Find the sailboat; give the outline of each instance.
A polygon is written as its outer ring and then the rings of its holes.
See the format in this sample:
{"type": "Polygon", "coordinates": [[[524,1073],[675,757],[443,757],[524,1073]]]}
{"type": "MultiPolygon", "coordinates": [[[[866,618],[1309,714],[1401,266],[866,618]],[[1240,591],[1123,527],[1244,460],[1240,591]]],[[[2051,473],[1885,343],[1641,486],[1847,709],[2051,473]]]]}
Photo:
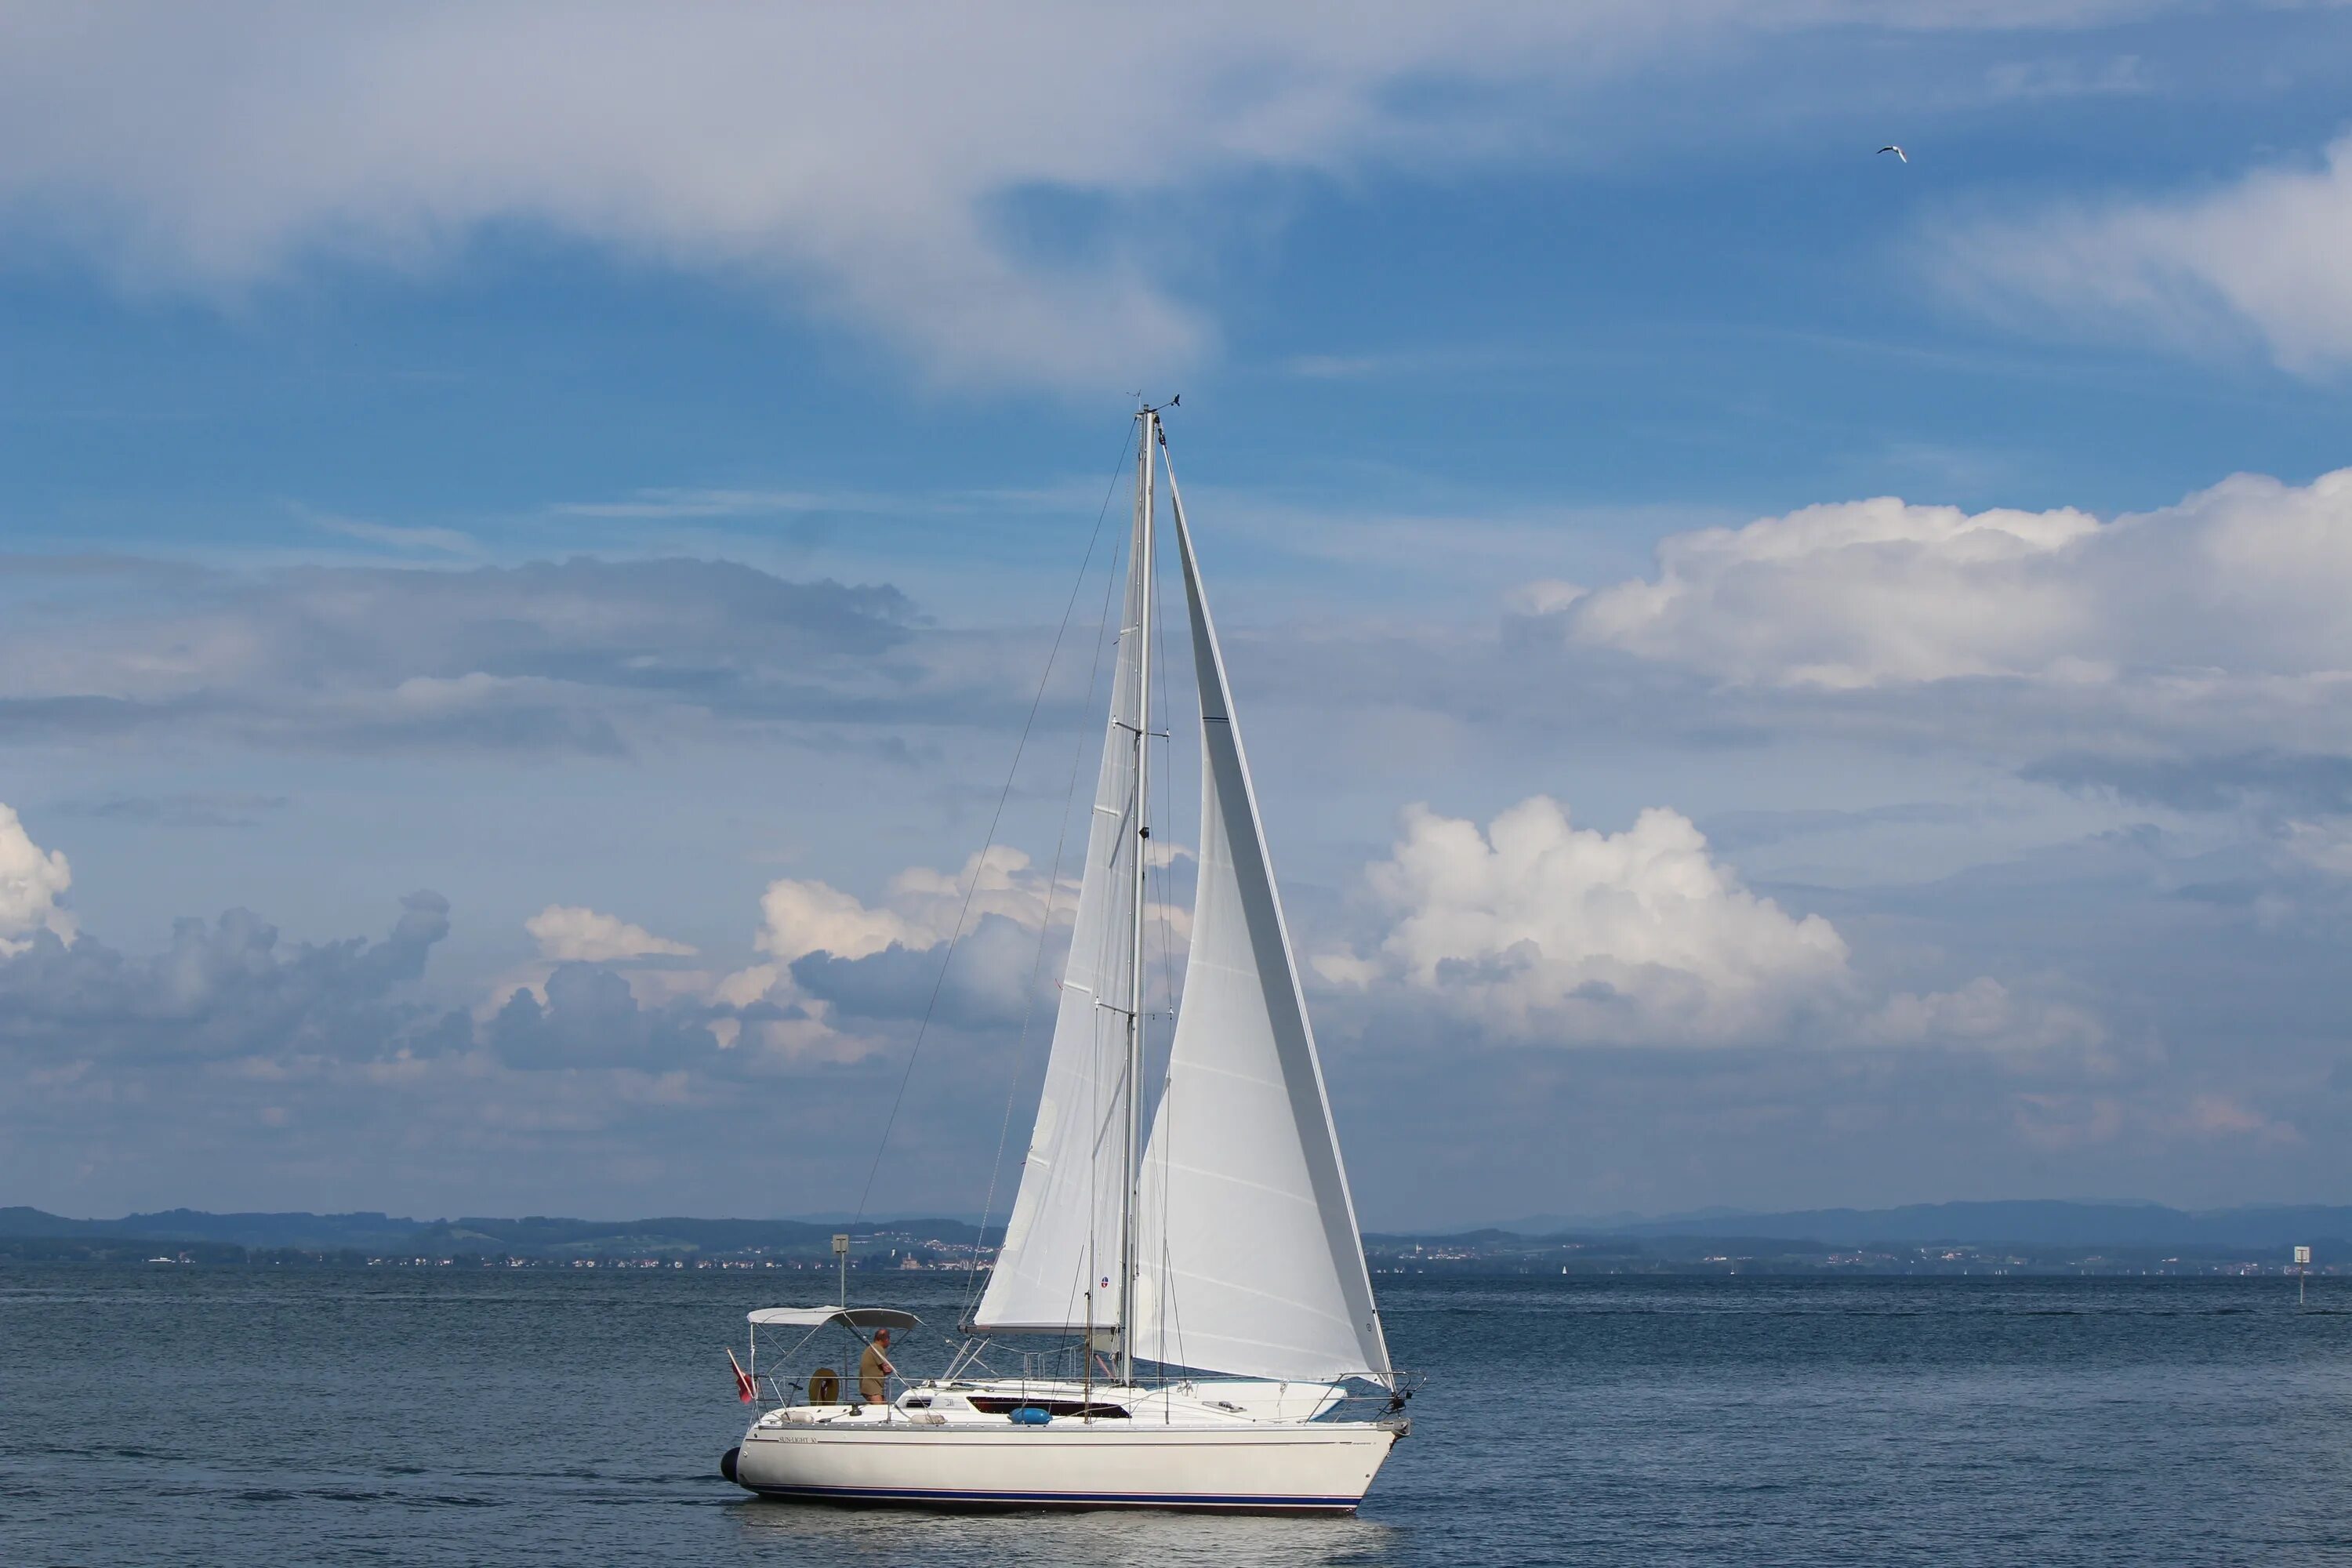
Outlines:
{"type": "MultiPolygon", "coordinates": [[[[1083,875],[1045,1079],[1014,1205],[964,1343],[942,1375],[907,1384],[895,1398],[846,1401],[828,1372],[759,1415],[720,1468],[740,1485],[765,1496],[919,1506],[1142,1508],[1291,1513],[1352,1513],[1409,1422],[1403,1384],[1391,1364],[1220,647],[1158,409],[1139,411],[1134,513],[1109,710],[1083,875]],[[1146,880],[1150,871],[1155,533],[1163,474],[1181,567],[1199,701],[1202,779],[1197,884],[1181,1003],[1147,1133],[1144,1114],[1146,880]]],[[[912,1319],[845,1302],[838,1309],[761,1309],[753,1322],[857,1327],[912,1319]]]]}

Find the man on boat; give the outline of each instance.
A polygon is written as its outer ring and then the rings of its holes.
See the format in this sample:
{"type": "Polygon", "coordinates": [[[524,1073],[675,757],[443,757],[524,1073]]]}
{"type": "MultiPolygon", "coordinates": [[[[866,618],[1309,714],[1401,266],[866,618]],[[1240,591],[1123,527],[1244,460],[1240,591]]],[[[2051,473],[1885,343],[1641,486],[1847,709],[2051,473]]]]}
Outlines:
{"type": "Polygon", "coordinates": [[[886,1378],[896,1374],[896,1369],[886,1354],[891,1338],[887,1328],[877,1329],[861,1356],[858,1375],[858,1386],[861,1401],[869,1404],[886,1404],[887,1390],[886,1378]]]}

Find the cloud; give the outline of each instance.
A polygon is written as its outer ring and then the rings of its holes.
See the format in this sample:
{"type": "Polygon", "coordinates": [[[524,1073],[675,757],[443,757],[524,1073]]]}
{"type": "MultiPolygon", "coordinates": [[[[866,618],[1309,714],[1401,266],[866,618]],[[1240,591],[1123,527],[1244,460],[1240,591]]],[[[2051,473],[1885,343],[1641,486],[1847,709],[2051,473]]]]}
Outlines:
{"type": "MultiPolygon", "coordinates": [[[[2352,922],[2342,880],[2310,871],[2289,919],[2273,921],[2260,854],[2144,831],[2052,847],[1932,883],[1759,892],[1743,887],[1675,817],[1603,834],[1565,828],[1528,834],[1430,815],[1375,864],[1406,875],[1407,910],[1363,886],[1351,976],[1313,996],[1339,1116],[1352,1140],[1403,1141],[1417,1157],[1358,1184],[1375,1216],[1464,1217],[1496,1184],[1672,1209],[1744,1191],[1780,1203],[1832,1201],[1896,1181],[1906,1196],[1943,1197],[2020,1168],[2047,1186],[2219,1201],[2326,1184],[2352,1117],[2342,1075],[2340,952],[2352,922]],[[1423,908],[1445,918],[1394,953],[1382,942],[1423,908]],[[1828,926],[1841,948],[1807,953],[1806,926],[1828,926]],[[1466,832],[1468,855],[1414,858],[1466,832]]],[[[687,968],[556,965],[545,996],[507,996],[478,1020],[432,1005],[426,968],[449,922],[440,900],[417,897],[383,941],[294,943],[248,912],[182,924],[163,952],[129,954],[42,930],[0,969],[0,1173],[44,1207],[81,1207],[160,1191],[212,1207],[283,1205],[283,1193],[436,1194],[441,1211],[718,1212],[749,1185],[818,1207],[855,1203],[940,952],[889,946],[842,962],[814,949],[788,966],[790,990],[729,1002],[687,968]]],[[[982,991],[1034,963],[1037,931],[1011,915],[983,917],[964,939],[937,1020],[961,1032],[927,1048],[908,1092],[919,1139],[891,1146],[889,1206],[921,1206],[976,1184],[998,1130],[968,1112],[1004,1101],[1012,1036],[982,991]]],[[[874,900],[923,941],[946,870],[887,882],[874,900]]],[[[998,865],[996,895],[1035,898],[1045,879],[1034,867],[998,865]]],[[[1297,930],[1313,953],[1323,920],[1310,898],[1297,930]]],[[[1034,1073],[1042,1037],[1034,1031],[1019,1065],[1034,1073]]],[[[869,921],[827,926],[843,945],[869,921]]]]}
{"type": "Polygon", "coordinates": [[[2202,896],[2218,900],[2230,898],[2284,915],[2299,908],[2302,893],[2295,873],[2307,868],[2337,876],[2352,874],[2352,755],[2259,749],[2210,754],[2111,754],[2072,752],[2051,757],[2021,770],[2025,779],[2111,795],[2122,802],[2186,813],[2242,813],[2264,844],[2284,851],[2287,860],[2205,889],[2202,896]]]}
{"type": "Polygon", "coordinates": [[[482,545],[469,535],[448,528],[387,525],[360,519],[314,513],[307,519],[315,529],[401,552],[421,552],[462,557],[479,557],[485,553],[482,545]]]}
{"type": "Polygon", "coordinates": [[[179,827],[257,826],[263,816],[287,810],[292,804],[290,797],[246,792],[194,792],[156,795],[115,795],[89,801],[68,801],[54,807],[60,815],[179,827]]]}
{"type": "Polygon", "coordinates": [[[734,1006],[709,996],[717,977],[689,973],[637,978],[675,980],[674,993],[644,1004],[632,990],[632,976],[604,966],[650,957],[691,955],[693,949],[590,909],[551,905],[526,923],[551,964],[529,984],[509,984],[481,1021],[429,1005],[419,989],[430,953],[450,932],[448,900],[425,890],[403,898],[399,918],[381,942],[284,942],[277,927],[247,909],[173,922],[169,946],[155,954],[127,953],[75,929],[56,902],[69,882],[62,855],[42,852],[26,838],[13,812],[0,805],[0,931],[16,938],[0,942],[0,1062],[11,1057],[37,1073],[80,1073],[98,1064],[133,1064],[142,1071],[230,1064],[270,1080],[313,1070],[377,1068],[436,1059],[463,1063],[482,1050],[516,1069],[622,1068],[656,1073],[716,1063],[722,1025],[730,1045],[745,1022],[788,1037],[793,1023],[814,1024],[787,996],[761,996],[734,1006]]]}
{"type": "Polygon", "coordinates": [[[715,994],[739,1006],[760,1001],[788,1011],[759,1029],[772,1044],[791,1051],[862,1052],[874,1047],[870,1026],[924,1017],[936,989],[949,1022],[977,1027],[1018,1021],[1027,1011],[1029,981],[1039,972],[1039,942],[1050,925],[1065,925],[1074,915],[1077,888],[1068,878],[1056,886],[1019,849],[999,845],[971,858],[955,875],[919,866],[896,874],[875,906],[819,880],[778,878],[764,891],[755,948],[770,960],[725,978],[715,994]],[[956,933],[961,917],[963,930],[953,962],[941,949],[956,933]]]}
{"type": "Polygon", "coordinates": [[[959,942],[954,962],[944,969],[939,944],[913,950],[896,941],[878,952],[850,959],[815,951],[793,961],[788,970],[797,994],[821,1005],[826,1017],[835,1021],[934,1019],[967,1027],[1018,1024],[1041,996],[1031,992],[1030,980],[1038,973],[1039,931],[996,913],[979,917],[959,942]]]}
{"type": "Polygon", "coordinates": [[[422,976],[428,952],[449,931],[447,900],[422,890],[401,900],[403,912],[384,940],[281,945],[278,929],[249,910],[231,910],[210,922],[194,918],[174,921],[170,947],[152,956],[129,956],[86,934],[67,939],[46,927],[0,957],[0,1044],[44,1059],[188,1062],[317,1055],[341,1060],[363,1060],[411,1051],[434,1052],[467,1039],[462,1017],[451,1018],[392,994],[422,976]]]}
{"type": "Polygon", "coordinates": [[[1658,575],[1568,598],[1555,611],[1577,642],[1617,648],[1731,681],[1839,688],[2044,670],[2084,640],[2084,612],[2063,559],[2067,548],[2098,530],[2097,521],[2079,511],[1979,513],[1881,499],[1813,506],[1733,529],[1710,529],[1672,536],[1657,546],[1658,575]]]}
{"type": "Polygon", "coordinates": [[[1986,815],[1982,811],[1938,802],[1906,802],[1858,809],[1802,808],[1799,809],[1733,811],[1709,816],[1705,823],[1706,837],[1717,850],[1732,850],[1773,845],[1808,837],[1863,832],[1881,826],[1944,826],[1971,824],[1986,815]]]}
{"type": "Polygon", "coordinates": [[[2211,756],[2116,756],[2095,754],[2064,754],[2045,759],[2021,771],[2028,779],[2072,787],[2109,790],[2125,801],[2187,811],[2210,812],[2245,808],[2311,815],[2352,815],[2352,756],[2259,750],[2211,756]]]}
{"type": "Polygon", "coordinates": [[[1975,512],[1885,499],[1819,505],[1747,524],[1675,534],[1657,546],[1657,574],[1570,598],[1549,614],[1527,617],[1580,646],[1614,649],[1733,685],[1854,690],[1989,677],[2104,689],[2124,680],[2165,681],[2184,705],[2218,680],[2248,688],[2301,682],[2307,700],[2324,700],[2352,661],[2352,623],[2339,610],[2352,593],[2352,468],[2295,487],[2262,475],[2237,475],[2167,508],[2103,521],[2074,509],[1975,512]]]}
{"type": "Polygon", "coordinates": [[[2010,1051],[2041,1053],[2069,1047],[2097,1048],[2105,1040],[2106,1031],[2095,1017],[2082,1008],[2058,1003],[2026,1003],[1996,980],[1982,975],[1949,992],[1895,994],[1865,1022],[1862,1032],[1868,1038],[1899,1044],[1937,1041],[2010,1051]]]}
{"type": "Polygon", "coordinates": [[[642,1006],[624,976],[586,963],[561,963],[546,981],[544,1003],[527,990],[517,989],[485,1030],[488,1044],[507,1064],[528,1070],[625,1067],[657,1073],[693,1066],[716,1055],[720,1044],[705,1021],[690,1008],[642,1006]]]}
{"type": "MultiPolygon", "coordinates": [[[[1944,989],[1904,990],[1856,967],[1846,936],[1822,913],[1794,913],[1748,888],[1685,816],[1653,806],[1619,834],[1575,826],[1559,801],[1536,795],[1502,812],[1486,826],[1409,806],[1390,855],[1365,868],[1362,906],[1370,933],[1354,947],[1322,951],[1310,963],[1348,1026],[1383,1040],[1447,1038],[1464,1047],[1701,1047],[1782,1054],[1817,1051],[1939,1053],[1990,1058],[2028,1075],[2100,1060],[2109,1030],[2091,1008],[2047,993],[2046,975],[2021,987],[1979,973],[1944,989]]],[[[1874,925],[1885,916],[1855,902],[1874,925]]]]}
{"type": "Polygon", "coordinates": [[[57,608],[24,607],[0,631],[0,727],[23,736],[88,737],[190,727],[261,745],[352,752],[475,750],[625,754],[647,729],[687,722],[763,723],[801,719],[859,721],[934,700],[940,683],[906,656],[918,617],[896,588],[786,580],[734,562],[675,559],[621,562],[580,559],[471,569],[309,568],[254,574],[191,571],[169,584],[125,574],[112,596],[57,608]]]}
{"type": "Polygon", "coordinates": [[[745,1063],[851,1063],[903,1047],[917,1019],[981,1031],[1019,1022],[1034,1011],[1033,979],[1043,979],[1040,940],[1070,920],[1077,889],[1067,879],[1055,892],[1022,851],[1002,845],[971,858],[957,874],[915,866],[894,876],[875,905],[817,879],[777,879],[765,890],[752,947],[762,960],[733,972],[636,961],[694,955],[696,950],[587,908],[550,905],[525,923],[541,948],[541,961],[499,974],[475,1015],[485,1038],[509,1065],[530,1069],[620,1065],[656,1071],[669,1058],[699,1061],[706,1046],[727,1053],[729,1070],[751,1070],[745,1063]],[[952,963],[944,948],[963,923],[952,963]]]}
{"type": "Polygon", "coordinates": [[[855,960],[882,952],[893,943],[927,947],[948,939],[968,898],[972,916],[998,915],[1033,930],[1044,927],[1050,900],[1059,919],[1068,919],[1076,891],[1066,879],[1055,889],[1022,850],[999,844],[971,858],[953,875],[928,868],[908,868],[890,879],[882,904],[872,908],[821,881],[780,879],[772,882],[762,897],[763,925],[755,942],[760,950],[787,963],[815,952],[855,960]]]}
{"type": "Polygon", "coordinates": [[[550,905],[525,921],[525,928],[537,942],[542,958],[558,963],[606,963],[649,956],[691,956],[697,951],[691,946],[653,935],[643,928],[583,907],[550,905]]]}
{"type": "Polygon", "coordinates": [[[1559,803],[1538,795],[1502,812],[1483,833],[1475,823],[1409,807],[1391,857],[1368,868],[1367,887],[1385,930],[1371,953],[1324,955],[1315,964],[1325,979],[1361,985],[1383,981],[1443,998],[1455,1009],[1506,1035],[1571,1045],[1648,1042],[1719,1044],[1776,1034],[1802,1005],[1833,999],[1849,984],[1846,942],[1821,916],[1794,917],[1742,886],[1736,873],[1712,858],[1697,828],[1675,811],[1653,807],[1620,834],[1574,827],[1559,803]]]}
{"type": "Polygon", "coordinates": [[[1927,266],[1955,295],[1992,311],[2076,331],[2086,320],[2119,330],[2144,330],[2173,342],[2203,347],[2253,341],[2286,370],[2315,376],[2352,364],[2352,271],[2343,262],[2352,245],[2352,134],[2330,142],[2315,165],[2256,168],[2221,187],[2181,195],[2054,206],[2022,216],[1947,221],[1924,237],[1927,266]]]}
{"type": "Polygon", "coordinates": [[[14,808],[0,803],[0,956],[21,952],[29,945],[30,932],[45,931],[63,942],[72,942],[76,929],[72,915],[61,903],[72,882],[69,865],[62,851],[45,851],[31,840],[14,808]]]}
{"type": "Polygon", "coordinates": [[[2153,90],[2156,84],[2138,56],[2122,55],[2095,65],[2074,58],[2045,58],[2004,62],[1990,68],[1985,75],[1988,93],[1996,100],[2024,100],[2142,93],[2153,90]]]}
{"type": "MultiPolygon", "coordinates": [[[[872,1157],[876,1109],[891,1095],[940,952],[887,946],[855,961],[805,953],[806,992],[787,970],[735,999],[717,994],[730,977],[678,964],[671,944],[599,912],[559,905],[536,924],[551,949],[632,954],[547,964],[539,989],[516,984],[477,1016],[437,1005],[425,970],[451,928],[447,901],[420,891],[379,941],[293,942],[252,910],[179,921],[159,952],[124,952],[93,936],[37,926],[0,955],[0,1173],[19,1194],[73,1193],[59,1205],[87,1212],[93,1180],[226,1206],[219,1193],[396,1189],[412,1181],[446,1182],[450,1210],[533,1172],[551,1173],[528,1208],[593,1209],[674,1169],[708,1195],[675,1206],[712,1209],[743,1184],[806,1192],[814,1207],[857,1201],[850,1175],[872,1157]]],[[[892,1149],[893,1205],[935,1204],[988,1159],[994,1128],[957,1113],[1005,1096],[1013,1016],[1036,970],[1048,879],[1013,851],[966,863],[985,911],[966,932],[935,1023],[959,1033],[951,1048],[932,1050],[907,1103],[925,1134],[892,1149]]],[[[888,907],[918,942],[951,926],[960,878],[915,867],[887,885],[888,907]]],[[[845,947],[853,924],[821,932],[845,947]]]]}
{"type": "Polygon", "coordinates": [[[893,341],[932,376],[1123,386],[1203,354],[1216,336],[1202,310],[1174,295],[1168,257],[1199,249],[1214,221],[1202,192],[1255,176],[1344,176],[1382,164],[1519,160],[1578,143],[1554,127],[1591,88],[1654,64],[1681,71],[1763,37],[1815,32],[1832,46],[1856,28],[2059,27],[2150,8],[2146,5],[1603,0],[1572,6],[1494,1],[1438,10],[1394,4],[1356,7],[1341,27],[1312,10],[1224,4],[1119,14],[1076,5],[917,9],[726,7],[698,13],[692,26],[635,7],[420,5],[381,10],[273,6],[89,8],[15,29],[0,63],[0,198],[19,233],[37,229],[86,250],[135,287],[248,290],[322,256],[423,272],[495,228],[550,232],[648,262],[740,279],[893,341]]]}

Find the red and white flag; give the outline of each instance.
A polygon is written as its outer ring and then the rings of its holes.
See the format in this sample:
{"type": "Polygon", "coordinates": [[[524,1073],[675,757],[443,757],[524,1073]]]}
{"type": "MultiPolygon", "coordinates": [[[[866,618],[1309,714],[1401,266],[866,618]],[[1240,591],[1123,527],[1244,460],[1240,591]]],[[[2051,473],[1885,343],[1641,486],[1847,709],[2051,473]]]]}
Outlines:
{"type": "Polygon", "coordinates": [[[755,1384],[751,1376],[737,1362],[730,1348],[727,1350],[728,1358],[733,1370],[740,1403],[752,1403],[755,1398],[755,1384]]]}

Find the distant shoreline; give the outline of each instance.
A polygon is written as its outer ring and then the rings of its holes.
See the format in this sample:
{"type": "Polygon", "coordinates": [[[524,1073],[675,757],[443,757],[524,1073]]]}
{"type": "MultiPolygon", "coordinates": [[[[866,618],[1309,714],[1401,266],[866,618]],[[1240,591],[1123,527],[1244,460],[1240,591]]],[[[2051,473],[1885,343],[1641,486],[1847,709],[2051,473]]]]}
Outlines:
{"type": "MultiPolygon", "coordinates": [[[[1591,1275],[2259,1277],[2293,1274],[2292,1247],[2312,1246],[2315,1276],[2352,1265],[2352,1207],[2245,1208],[2198,1214],[2155,1205],[2023,1201],[1741,1215],[1717,1213],[1581,1227],[1545,1218],[1447,1234],[1367,1232],[1364,1246],[1374,1277],[1591,1275]]],[[[469,1268],[833,1272],[832,1235],[848,1230],[854,1271],[965,1272],[986,1268],[1002,1230],[958,1219],[892,1219],[846,1226],[837,1222],[667,1217],[604,1222],[547,1216],[417,1220],[378,1214],[215,1214],[185,1209],[81,1220],[20,1206],[0,1208],[0,1266],[42,1262],[269,1267],[469,1268]]]]}

